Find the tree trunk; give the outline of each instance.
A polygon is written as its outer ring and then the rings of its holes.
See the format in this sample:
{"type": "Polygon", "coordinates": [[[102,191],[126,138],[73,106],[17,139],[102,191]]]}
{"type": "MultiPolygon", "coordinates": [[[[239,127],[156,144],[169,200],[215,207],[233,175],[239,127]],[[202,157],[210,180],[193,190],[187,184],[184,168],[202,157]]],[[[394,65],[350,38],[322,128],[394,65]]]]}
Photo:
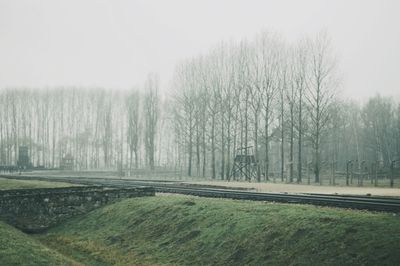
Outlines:
{"type": "Polygon", "coordinates": [[[290,183],[292,183],[294,174],[293,172],[294,168],[294,128],[294,116],[293,103],[291,103],[290,110],[290,118],[291,122],[290,133],[290,155],[289,153],[290,161],[290,171],[289,175],[290,175],[289,179],[290,183]]]}
{"type": "Polygon", "coordinates": [[[299,107],[298,120],[299,125],[298,132],[298,175],[297,182],[300,183],[302,182],[302,133],[303,135],[302,128],[302,96],[303,92],[301,91],[300,90],[299,107]]]}
{"type": "Polygon", "coordinates": [[[192,121],[192,117],[190,113],[189,118],[189,145],[188,150],[189,148],[188,155],[188,176],[191,177],[192,173],[192,156],[193,150],[192,152],[193,146],[193,138],[192,121]]]}
{"type": "Polygon", "coordinates": [[[224,125],[225,127],[224,118],[223,112],[221,115],[221,180],[224,180],[225,168],[225,130],[224,125]]]}
{"type": "Polygon", "coordinates": [[[215,151],[215,116],[213,113],[212,117],[211,134],[211,159],[212,175],[212,179],[215,179],[216,177],[216,171],[215,158],[216,160],[215,151]]]}
{"type": "Polygon", "coordinates": [[[268,181],[269,181],[269,123],[268,108],[264,111],[266,112],[265,119],[265,159],[264,163],[265,171],[265,180],[268,181]]]}

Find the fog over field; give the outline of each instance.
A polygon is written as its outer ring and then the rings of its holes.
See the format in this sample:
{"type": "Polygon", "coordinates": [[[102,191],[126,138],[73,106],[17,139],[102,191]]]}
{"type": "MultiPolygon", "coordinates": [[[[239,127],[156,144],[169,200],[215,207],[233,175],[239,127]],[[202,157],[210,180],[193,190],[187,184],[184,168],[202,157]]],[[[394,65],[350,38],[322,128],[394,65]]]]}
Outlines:
{"type": "Polygon", "coordinates": [[[392,187],[397,174],[400,151],[400,76],[398,70],[400,39],[398,11],[400,4],[396,1],[337,1],[329,3],[321,1],[34,1],[4,1],[0,1],[0,160],[3,167],[21,164],[23,155],[26,162],[24,166],[55,169],[63,168],[65,161],[75,161],[70,167],[76,170],[113,169],[132,175],[135,169],[164,169],[182,176],[228,180],[240,179],[261,181],[304,182],[304,177],[322,185],[322,178],[335,185],[335,178],[346,178],[346,184],[363,185],[366,178],[378,187],[378,179],[389,179],[392,187]]]}

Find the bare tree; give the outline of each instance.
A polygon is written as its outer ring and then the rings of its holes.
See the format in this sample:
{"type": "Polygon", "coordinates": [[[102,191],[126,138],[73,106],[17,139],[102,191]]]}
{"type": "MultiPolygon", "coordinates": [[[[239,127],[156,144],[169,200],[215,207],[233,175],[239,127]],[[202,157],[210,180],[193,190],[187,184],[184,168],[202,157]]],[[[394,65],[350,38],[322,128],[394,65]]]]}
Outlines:
{"type": "Polygon", "coordinates": [[[337,86],[337,82],[335,73],[336,63],[333,57],[331,49],[330,41],[325,33],[321,33],[313,40],[309,40],[310,57],[309,55],[310,65],[310,71],[308,79],[308,84],[306,96],[308,104],[308,112],[311,121],[310,130],[310,138],[313,146],[314,154],[314,166],[315,182],[320,182],[321,160],[321,148],[322,142],[330,117],[329,108],[333,101],[335,90],[337,86]]]}
{"type": "Polygon", "coordinates": [[[129,149],[129,167],[130,175],[132,171],[133,155],[134,155],[135,168],[137,169],[139,167],[138,162],[139,164],[138,152],[139,148],[140,132],[140,118],[139,114],[140,106],[140,93],[136,90],[132,90],[132,91],[126,100],[126,105],[128,114],[127,115],[128,124],[127,129],[127,141],[129,149]]]}
{"type": "Polygon", "coordinates": [[[270,128],[273,122],[274,110],[274,105],[281,82],[281,55],[279,50],[282,44],[277,35],[268,35],[267,33],[263,33],[260,37],[260,42],[261,64],[261,95],[264,112],[263,111],[264,119],[264,144],[265,148],[264,165],[265,179],[269,181],[270,157],[270,143],[272,135],[270,128]]]}
{"type": "Polygon", "coordinates": [[[155,154],[155,141],[159,112],[159,97],[158,92],[159,90],[158,77],[153,74],[150,74],[145,84],[144,88],[145,92],[144,99],[144,110],[145,132],[144,131],[146,155],[148,164],[151,170],[154,170],[155,166],[155,162],[154,158],[155,154]]]}

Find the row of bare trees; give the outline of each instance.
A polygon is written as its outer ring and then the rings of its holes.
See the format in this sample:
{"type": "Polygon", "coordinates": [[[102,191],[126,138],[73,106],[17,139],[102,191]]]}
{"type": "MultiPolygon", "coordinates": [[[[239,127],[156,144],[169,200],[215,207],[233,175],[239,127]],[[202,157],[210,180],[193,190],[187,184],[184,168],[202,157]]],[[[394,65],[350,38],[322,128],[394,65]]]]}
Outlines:
{"type": "Polygon", "coordinates": [[[400,105],[396,110],[394,101],[377,96],[373,98],[364,106],[353,103],[342,102],[338,96],[339,82],[337,65],[330,41],[326,33],[321,33],[313,38],[305,38],[295,43],[286,43],[279,35],[263,32],[251,41],[243,41],[239,43],[222,44],[206,54],[184,61],[177,67],[173,82],[173,118],[176,144],[178,148],[177,163],[186,170],[186,175],[224,179],[230,179],[233,159],[239,148],[252,146],[252,150],[245,149],[245,155],[253,154],[257,163],[257,181],[280,178],[284,182],[302,182],[304,173],[313,172],[315,182],[321,182],[321,176],[345,169],[347,160],[357,161],[360,169],[362,160],[379,161],[386,166],[400,155],[400,105]]]}
{"type": "Polygon", "coordinates": [[[55,89],[4,89],[0,91],[0,165],[16,165],[18,158],[18,146],[28,146],[30,158],[33,165],[49,168],[58,168],[62,159],[68,154],[74,156],[76,169],[110,169],[119,167],[130,168],[148,167],[154,169],[155,159],[160,157],[160,153],[156,154],[157,150],[157,142],[156,135],[160,129],[160,113],[159,108],[161,101],[159,94],[158,77],[150,74],[142,89],[127,91],[119,91],[100,89],[61,88],[55,89]]]}

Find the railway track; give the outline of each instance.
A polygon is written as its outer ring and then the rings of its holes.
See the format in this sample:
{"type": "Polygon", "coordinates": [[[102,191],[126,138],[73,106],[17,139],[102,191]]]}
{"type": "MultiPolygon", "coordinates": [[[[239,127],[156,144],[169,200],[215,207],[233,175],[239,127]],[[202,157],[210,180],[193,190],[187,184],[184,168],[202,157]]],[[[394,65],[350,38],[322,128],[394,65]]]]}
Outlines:
{"type": "Polygon", "coordinates": [[[202,197],[223,198],[259,201],[267,201],[285,203],[310,204],[314,205],[366,210],[377,211],[382,211],[400,213],[400,199],[391,198],[359,196],[339,195],[305,194],[269,193],[265,193],[227,189],[208,188],[173,182],[152,181],[144,180],[121,179],[105,178],[73,177],[49,176],[28,176],[2,175],[0,177],[16,179],[32,180],[55,181],[86,185],[94,185],[112,187],[123,187],[150,186],[155,188],[156,192],[167,193],[173,193],[198,196],[202,197]]]}

